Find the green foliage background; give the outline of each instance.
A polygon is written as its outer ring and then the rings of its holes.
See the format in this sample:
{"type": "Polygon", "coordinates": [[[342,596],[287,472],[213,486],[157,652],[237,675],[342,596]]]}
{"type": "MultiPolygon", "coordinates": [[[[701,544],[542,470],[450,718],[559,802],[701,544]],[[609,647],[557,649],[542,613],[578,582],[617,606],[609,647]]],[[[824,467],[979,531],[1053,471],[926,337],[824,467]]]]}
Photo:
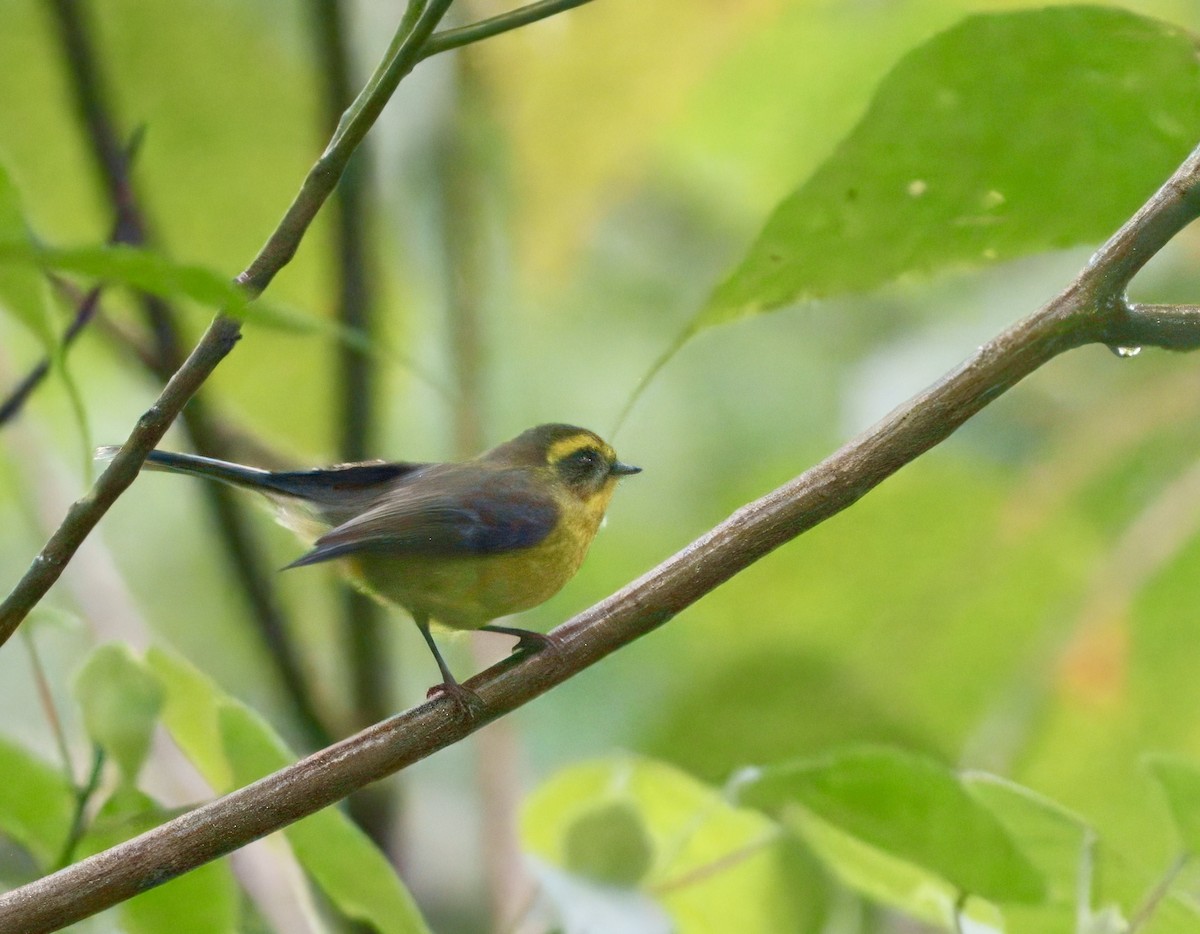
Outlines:
{"type": "MultiPolygon", "coordinates": [[[[1043,13],[1039,70],[1007,57],[985,62],[971,106],[939,122],[909,84],[890,110],[873,91],[905,53],[974,13],[1021,9],[1017,3],[837,0],[599,0],[567,16],[471,49],[462,71],[437,58],[406,80],[373,138],[377,213],[371,234],[384,286],[382,457],[451,457],[445,234],[455,232],[439,173],[451,120],[468,118],[490,251],[483,265],[485,432],[494,443],[543,420],[583,423],[607,435],[641,378],[682,333],[695,335],[659,370],[612,441],[644,474],[623,486],[580,577],[524,621],[544,630],[641,573],[746,502],[803,470],[1057,291],[1200,138],[1194,2],[1162,0],[1043,13]],[[987,194],[993,165],[1017,198],[1001,245],[953,224],[960,201],[914,203],[912,180],[987,194]],[[1078,83],[1053,68],[1086,35],[1080,54],[1097,55],[1121,43],[1154,50],[1152,78],[1115,96],[1093,64],[1078,83]],[[764,285],[753,264],[782,239],[803,273],[764,285]],[[848,184],[863,192],[852,214],[841,214],[848,184]],[[1046,106],[1002,113],[1023,98],[1046,106]],[[923,159],[939,174],[910,178],[923,159]]],[[[998,847],[944,835],[917,846],[872,806],[943,782],[951,827],[986,825],[1021,851],[1002,865],[983,857],[971,920],[1010,931],[1119,931],[1194,832],[1200,741],[1200,642],[1197,638],[1200,369],[1190,356],[1148,351],[1129,361],[1090,346],[1053,362],[851,509],[765,559],[659,631],[517,714],[526,842],[545,892],[569,919],[605,917],[622,889],[622,924],[673,924],[681,931],[894,931],[898,914],[946,930],[956,850],[998,847]],[[799,763],[784,800],[721,793],[739,769],[799,763]],[[860,794],[830,793],[864,755],[896,783],[860,794]],[[1080,922],[1073,885],[1094,836],[1091,915],[1080,922]],[[1032,872],[1045,888],[1040,901],[1012,880],[1032,872]],[[936,762],[1013,779],[959,778],[936,762]]],[[[159,809],[191,801],[142,761],[159,715],[217,792],[237,786],[302,746],[194,488],[186,479],[146,476],[116,505],[85,552],[29,623],[80,772],[92,738],[114,744],[89,847],[120,839],[159,809]],[[105,670],[129,690],[123,700],[103,688],[105,670]]],[[[303,4],[271,0],[158,4],[105,0],[93,17],[117,112],[147,133],[135,167],[141,195],[168,256],[231,276],[250,261],[323,144],[316,111],[320,85],[303,4]]],[[[88,332],[16,426],[0,432],[0,587],[14,582],[84,482],[81,451],[123,439],[156,387],[98,332],[88,332]],[[70,385],[82,400],[87,428],[75,417],[70,385]]],[[[112,219],[83,147],[45,11],[31,0],[0,4],[0,153],[36,235],[59,248],[102,243],[112,219]]],[[[204,389],[224,415],[302,463],[335,460],[333,337],[250,322],[243,342],[204,389]]],[[[415,767],[405,779],[405,881],[434,930],[467,931],[485,926],[474,757],[469,743],[415,767]]],[[[72,808],[26,649],[15,639],[0,652],[0,784],[0,881],[13,886],[53,866],[72,808]]],[[[278,579],[320,707],[339,724],[352,722],[348,668],[331,575],[311,568],[278,579]]],[[[378,863],[346,821],[326,815],[328,849],[290,836],[297,858],[337,911],[384,929],[412,908],[398,883],[344,870],[378,863]]],[[[197,930],[269,930],[224,864],[79,929],[161,931],[188,897],[210,909],[197,930]]],[[[332,306],[330,228],[324,217],[268,294],[275,308],[324,319],[332,306]]],[[[1198,301],[1200,242],[1187,234],[1138,279],[1134,299],[1198,301]]],[[[413,626],[399,618],[389,634],[396,710],[422,699],[432,668],[413,626]]],[[[0,315],[0,388],[10,386],[44,351],[36,320],[6,307],[0,315]]],[[[396,13],[386,4],[362,4],[354,33],[361,73],[378,54],[396,13]]],[[[1187,872],[1143,931],[1195,930],[1187,872]]],[[[276,567],[292,560],[296,545],[262,518],[276,567]]],[[[132,300],[112,289],[105,308],[116,321],[135,322],[132,300]]],[[[195,337],[210,312],[192,304],[184,326],[195,337]]]]}

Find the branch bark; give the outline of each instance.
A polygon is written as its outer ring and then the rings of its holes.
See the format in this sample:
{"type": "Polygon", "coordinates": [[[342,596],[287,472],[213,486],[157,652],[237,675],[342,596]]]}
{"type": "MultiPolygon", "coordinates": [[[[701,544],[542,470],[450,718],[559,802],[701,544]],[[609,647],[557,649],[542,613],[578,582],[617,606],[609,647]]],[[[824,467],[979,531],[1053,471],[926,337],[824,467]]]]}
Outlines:
{"type": "Polygon", "coordinates": [[[445,695],[398,715],[127,842],[0,897],[0,930],[37,934],[76,921],[218,857],[320,809],[457,741],[531,700],[660,625],[766,554],[857,501],[873,487],[951,434],[984,406],[1056,355],[1085,344],[1179,346],[1174,323],[1155,329],[1153,315],[1133,315],[1124,294],[1131,277],[1182,228],[1200,215],[1200,152],[1198,148],[1142,209],[1101,248],[1075,280],[1053,300],[978,349],[965,362],[820,463],[769,494],[739,509],[715,528],[631,584],[554,630],[559,650],[505,660],[466,683],[483,702],[475,717],[445,695]]]}

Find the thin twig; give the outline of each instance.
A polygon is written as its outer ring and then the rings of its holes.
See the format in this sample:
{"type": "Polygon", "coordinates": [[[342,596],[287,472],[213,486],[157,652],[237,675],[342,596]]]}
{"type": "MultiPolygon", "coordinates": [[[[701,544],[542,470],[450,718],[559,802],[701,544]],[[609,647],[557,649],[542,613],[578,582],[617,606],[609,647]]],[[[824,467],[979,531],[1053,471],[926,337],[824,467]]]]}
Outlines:
{"type": "Polygon", "coordinates": [[[435,33],[424,48],[422,57],[428,57],[502,34],[583,5],[591,0],[539,0],[541,1],[471,24],[435,33]]]}
{"type": "Polygon", "coordinates": [[[23,634],[23,640],[30,658],[30,663],[34,676],[37,693],[45,715],[50,725],[61,760],[66,779],[72,785],[76,783],[75,769],[66,735],[40,655],[33,636],[27,629],[23,634]]]}
{"type": "MultiPolygon", "coordinates": [[[[133,483],[148,453],[156,446],[181,410],[241,337],[239,322],[219,313],[184,364],[176,371],[152,407],[140,417],[129,438],[87,494],[70,507],[67,516],[0,607],[0,644],[4,643],[62,573],[68,561],[118,496],[133,483]]],[[[345,115],[328,147],[310,170],[294,200],[256,257],[235,280],[252,298],[258,296],[292,257],[316,214],[334,188],[355,149],[372,126],[401,79],[419,62],[421,48],[445,13],[452,0],[430,0],[425,6],[410,5],[386,57],[368,84],[345,115]]]]}
{"type": "Polygon", "coordinates": [[[283,827],[452,744],[538,696],[661,625],[766,554],[852,504],[906,464],[945,439],[983,407],[1055,356],[1092,341],[1123,343],[1121,302],[1130,277],[1200,212],[1200,152],[1198,148],[1146,205],[1105,244],[1073,283],[1041,309],[1002,332],[933,386],[919,393],[822,462],[776,490],[738,510],[722,523],[639,579],[554,630],[557,650],[503,661],[465,683],[481,700],[470,710],[444,695],[374,726],[222,798],[57,873],[0,896],[0,929],[40,934],[88,916],[283,827]]]}
{"type": "Polygon", "coordinates": [[[55,865],[58,870],[70,864],[86,828],[85,822],[89,803],[99,787],[103,768],[106,758],[104,750],[99,744],[94,744],[90,771],[83,785],[76,787],[74,806],[71,824],[63,846],[55,865]]]}
{"type": "Polygon", "coordinates": [[[1190,351],[1200,347],[1200,305],[1142,304],[1129,304],[1126,309],[1127,319],[1122,329],[1125,340],[1130,342],[1121,346],[1137,348],[1147,344],[1166,349],[1182,351],[1190,351]],[[1140,339],[1144,333],[1145,340],[1140,339]]]}
{"type": "Polygon", "coordinates": [[[956,898],[952,910],[952,921],[955,934],[964,934],[963,919],[966,904],[970,894],[966,892],[960,892],[956,898]]]}
{"type": "Polygon", "coordinates": [[[1185,851],[1178,854],[1130,919],[1126,934],[1134,934],[1144,925],[1149,922],[1159,906],[1168,895],[1173,884],[1190,860],[1190,854],[1185,851]]]}
{"type": "MultiPolygon", "coordinates": [[[[332,738],[318,713],[272,582],[274,569],[233,490],[217,484],[207,484],[202,493],[215,520],[224,555],[249,604],[252,618],[266,647],[265,655],[278,675],[311,749],[326,745],[332,738]]],[[[129,147],[122,149],[109,102],[111,98],[80,3],[71,0],[54,0],[55,24],[79,116],[93,158],[117,215],[111,242],[140,246],[150,242],[149,226],[138,201],[131,178],[131,154],[136,150],[143,134],[136,132],[129,147]]],[[[164,299],[145,293],[138,297],[153,338],[154,350],[147,362],[152,373],[165,383],[183,362],[182,344],[176,324],[176,314],[164,299]]],[[[206,405],[198,397],[181,413],[185,429],[199,453],[216,458],[230,458],[229,450],[206,405]]]]}
{"type": "MultiPolygon", "coordinates": [[[[48,356],[38,362],[30,371],[13,389],[8,396],[0,405],[0,427],[9,422],[17,416],[37,388],[49,373],[52,365],[52,359],[48,356]]],[[[91,289],[79,304],[73,317],[61,340],[61,352],[65,352],[92,319],[96,310],[101,289],[97,286],[91,289]]]]}

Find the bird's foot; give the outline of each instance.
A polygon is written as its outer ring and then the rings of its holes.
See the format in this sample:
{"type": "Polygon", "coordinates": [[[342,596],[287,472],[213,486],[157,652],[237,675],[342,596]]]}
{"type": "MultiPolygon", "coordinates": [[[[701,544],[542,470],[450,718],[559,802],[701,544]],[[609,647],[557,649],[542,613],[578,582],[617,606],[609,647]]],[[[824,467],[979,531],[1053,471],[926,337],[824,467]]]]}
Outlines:
{"type": "Polygon", "coordinates": [[[469,719],[474,720],[485,708],[483,700],[472,690],[455,681],[449,681],[431,686],[427,692],[427,699],[433,699],[440,695],[448,696],[466,715],[469,719]]]}

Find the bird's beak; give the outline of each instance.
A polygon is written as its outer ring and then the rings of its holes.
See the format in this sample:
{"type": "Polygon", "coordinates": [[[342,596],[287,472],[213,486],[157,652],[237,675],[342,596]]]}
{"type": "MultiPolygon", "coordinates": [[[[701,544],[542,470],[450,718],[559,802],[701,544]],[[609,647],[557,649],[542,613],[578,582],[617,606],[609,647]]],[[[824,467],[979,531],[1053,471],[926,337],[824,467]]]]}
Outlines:
{"type": "Polygon", "coordinates": [[[641,472],[642,468],[635,466],[625,464],[618,461],[613,463],[610,469],[610,475],[619,476],[626,476],[636,474],[641,472]]]}

